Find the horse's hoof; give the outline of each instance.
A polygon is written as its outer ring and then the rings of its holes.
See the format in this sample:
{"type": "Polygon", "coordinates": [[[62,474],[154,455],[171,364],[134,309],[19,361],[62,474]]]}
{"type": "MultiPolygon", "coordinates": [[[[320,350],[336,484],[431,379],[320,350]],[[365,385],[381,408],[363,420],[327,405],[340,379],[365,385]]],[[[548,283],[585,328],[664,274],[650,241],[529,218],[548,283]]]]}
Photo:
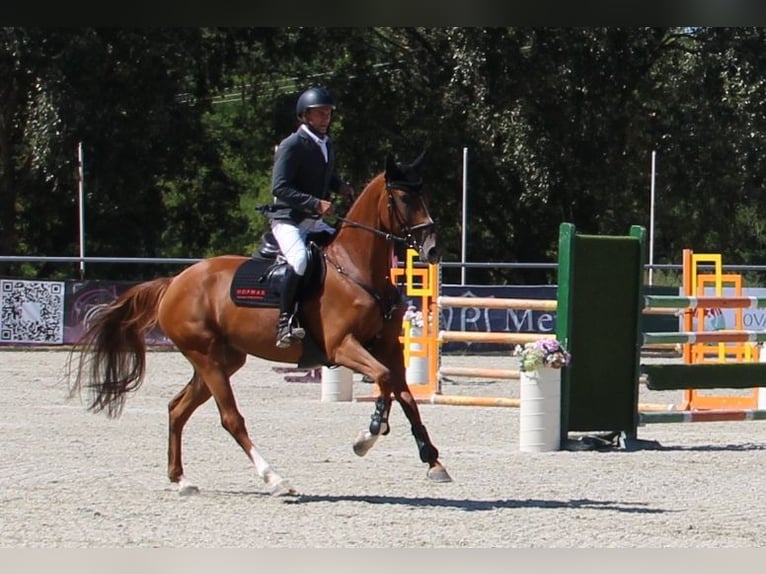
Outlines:
{"type": "Polygon", "coordinates": [[[183,476],[180,476],[177,481],[178,490],[179,496],[187,496],[199,494],[199,488],[192,483],[183,476]]]}
{"type": "Polygon", "coordinates": [[[269,494],[274,497],[293,496],[297,494],[296,490],[294,489],[286,479],[283,479],[278,482],[270,487],[269,494]]]}
{"type": "Polygon", "coordinates": [[[359,431],[359,433],[354,441],[354,454],[357,456],[364,456],[372,445],[369,438],[369,432],[365,431],[359,431]]]}
{"type": "Polygon", "coordinates": [[[353,443],[353,451],[357,456],[361,457],[365,456],[369,449],[369,445],[365,442],[358,439],[353,443]]]}
{"type": "Polygon", "coordinates": [[[438,465],[430,468],[427,472],[427,478],[434,482],[445,483],[452,482],[452,479],[446,470],[443,466],[438,465]]]}
{"type": "Polygon", "coordinates": [[[199,494],[200,491],[198,487],[192,484],[180,484],[178,492],[180,496],[191,496],[199,494]]]}
{"type": "Polygon", "coordinates": [[[375,443],[377,441],[378,435],[373,435],[368,431],[360,431],[355,440],[353,446],[353,450],[356,455],[361,457],[365,455],[375,443]]]}

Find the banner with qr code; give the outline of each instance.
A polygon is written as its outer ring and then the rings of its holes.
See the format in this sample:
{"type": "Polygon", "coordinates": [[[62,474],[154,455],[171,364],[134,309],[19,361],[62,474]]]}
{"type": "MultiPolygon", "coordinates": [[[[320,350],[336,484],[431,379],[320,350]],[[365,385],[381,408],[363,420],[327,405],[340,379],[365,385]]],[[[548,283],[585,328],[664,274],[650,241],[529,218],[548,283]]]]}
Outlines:
{"type": "Polygon", "coordinates": [[[19,280],[0,280],[0,343],[62,344],[63,340],[64,298],[64,282],[19,280]]]}

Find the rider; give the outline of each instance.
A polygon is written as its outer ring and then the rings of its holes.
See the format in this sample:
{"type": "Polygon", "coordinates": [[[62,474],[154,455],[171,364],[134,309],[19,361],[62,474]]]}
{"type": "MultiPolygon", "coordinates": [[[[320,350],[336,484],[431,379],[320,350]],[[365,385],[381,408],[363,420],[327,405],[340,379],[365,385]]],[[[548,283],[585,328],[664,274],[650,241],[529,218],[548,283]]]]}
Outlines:
{"type": "Polygon", "coordinates": [[[329,137],[329,129],[335,105],[333,98],[325,87],[310,87],[299,96],[296,107],[296,114],[300,124],[296,131],[281,141],[275,153],[272,177],[272,193],[274,197],[274,204],[269,214],[272,233],[288,265],[285,286],[280,298],[280,313],[277,328],[276,347],[286,348],[305,336],[305,330],[294,322],[295,298],[298,285],[307,268],[306,237],[310,231],[335,231],[320,218],[334,213],[334,207],[329,198],[329,191],[338,192],[346,196],[353,196],[353,191],[349,185],[341,180],[336,173],[334,152],[329,137]]]}

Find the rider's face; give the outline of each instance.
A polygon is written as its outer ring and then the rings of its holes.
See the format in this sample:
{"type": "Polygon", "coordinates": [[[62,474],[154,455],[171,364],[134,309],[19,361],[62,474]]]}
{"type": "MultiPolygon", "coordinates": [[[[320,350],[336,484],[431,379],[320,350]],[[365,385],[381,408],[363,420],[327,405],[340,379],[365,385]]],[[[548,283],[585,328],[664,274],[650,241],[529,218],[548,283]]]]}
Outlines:
{"type": "Polygon", "coordinates": [[[332,108],[329,106],[321,106],[319,107],[309,108],[304,114],[305,121],[314,132],[322,136],[326,136],[332,117],[332,108]]]}

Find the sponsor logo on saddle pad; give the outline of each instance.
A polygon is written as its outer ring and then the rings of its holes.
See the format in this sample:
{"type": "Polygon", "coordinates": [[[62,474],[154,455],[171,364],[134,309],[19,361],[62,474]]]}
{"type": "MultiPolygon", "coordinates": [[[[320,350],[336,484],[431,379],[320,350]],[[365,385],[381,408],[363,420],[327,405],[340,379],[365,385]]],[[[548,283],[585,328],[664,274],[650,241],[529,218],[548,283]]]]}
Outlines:
{"type": "Polygon", "coordinates": [[[231,283],[230,294],[235,304],[242,306],[259,307],[278,307],[283,274],[283,266],[275,265],[274,259],[260,259],[254,257],[245,261],[236,271],[231,283]]]}
{"type": "Polygon", "coordinates": [[[262,301],[266,298],[267,290],[263,288],[241,287],[236,287],[234,290],[234,298],[238,300],[257,301],[262,301]]]}

